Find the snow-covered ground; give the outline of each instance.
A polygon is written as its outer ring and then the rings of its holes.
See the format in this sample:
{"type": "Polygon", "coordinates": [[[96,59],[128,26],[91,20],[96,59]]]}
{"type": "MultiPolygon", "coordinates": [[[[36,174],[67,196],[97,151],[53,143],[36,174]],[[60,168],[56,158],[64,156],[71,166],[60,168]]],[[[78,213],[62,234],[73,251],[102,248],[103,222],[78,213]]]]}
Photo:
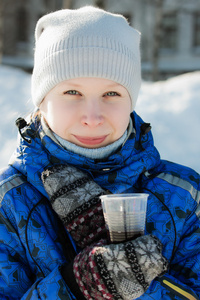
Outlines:
{"type": "MultiPolygon", "coordinates": [[[[137,113],[142,117],[145,122],[150,122],[152,126],[152,130],[154,137],[155,143],[163,159],[170,160],[191,167],[200,173],[200,80],[200,72],[194,72],[175,77],[162,82],[151,83],[147,82],[143,82],[136,108],[137,113]]],[[[16,145],[17,133],[17,129],[15,125],[15,120],[20,116],[26,116],[33,108],[30,98],[30,84],[31,76],[20,70],[0,65],[0,138],[1,142],[0,151],[0,168],[6,165],[16,145]]]]}

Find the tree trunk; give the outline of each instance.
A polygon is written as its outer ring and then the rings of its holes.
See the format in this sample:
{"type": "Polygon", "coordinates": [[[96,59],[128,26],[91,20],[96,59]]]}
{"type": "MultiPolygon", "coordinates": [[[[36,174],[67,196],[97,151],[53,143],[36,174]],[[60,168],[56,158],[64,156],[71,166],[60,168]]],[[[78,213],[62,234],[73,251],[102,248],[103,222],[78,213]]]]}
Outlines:
{"type": "Polygon", "coordinates": [[[162,26],[163,8],[163,0],[155,0],[155,18],[154,37],[153,43],[152,58],[152,80],[155,81],[159,80],[159,53],[161,42],[162,26]]]}
{"type": "Polygon", "coordinates": [[[0,3],[0,63],[2,62],[3,50],[3,16],[4,0],[1,0],[0,3]]]}
{"type": "Polygon", "coordinates": [[[72,0],[63,0],[63,5],[61,6],[65,9],[70,9],[71,8],[72,0]]]}
{"type": "Polygon", "coordinates": [[[105,1],[103,0],[94,0],[94,5],[100,8],[103,8],[104,10],[105,6],[105,1]]]}

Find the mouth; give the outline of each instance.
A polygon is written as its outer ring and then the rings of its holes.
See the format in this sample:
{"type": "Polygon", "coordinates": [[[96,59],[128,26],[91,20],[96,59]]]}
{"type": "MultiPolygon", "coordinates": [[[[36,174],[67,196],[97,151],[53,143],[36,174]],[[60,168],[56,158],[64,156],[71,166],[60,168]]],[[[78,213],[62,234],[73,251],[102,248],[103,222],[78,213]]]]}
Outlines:
{"type": "Polygon", "coordinates": [[[96,145],[100,144],[106,139],[107,135],[102,136],[98,137],[85,137],[74,135],[75,138],[81,143],[85,145],[92,146],[92,145],[96,145]]]}

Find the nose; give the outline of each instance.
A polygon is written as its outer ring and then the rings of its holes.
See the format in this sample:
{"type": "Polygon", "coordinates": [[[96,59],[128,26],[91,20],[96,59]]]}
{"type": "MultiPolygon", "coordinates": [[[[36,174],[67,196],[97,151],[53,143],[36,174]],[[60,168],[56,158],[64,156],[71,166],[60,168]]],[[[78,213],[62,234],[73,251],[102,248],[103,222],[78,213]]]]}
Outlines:
{"type": "Polygon", "coordinates": [[[101,106],[98,102],[99,101],[92,100],[91,101],[87,101],[84,105],[84,109],[82,111],[82,116],[81,121],[82,125],[91,127],[92,128],[96,127],[103,124],[104,119],[102,111],[101,106]]]}

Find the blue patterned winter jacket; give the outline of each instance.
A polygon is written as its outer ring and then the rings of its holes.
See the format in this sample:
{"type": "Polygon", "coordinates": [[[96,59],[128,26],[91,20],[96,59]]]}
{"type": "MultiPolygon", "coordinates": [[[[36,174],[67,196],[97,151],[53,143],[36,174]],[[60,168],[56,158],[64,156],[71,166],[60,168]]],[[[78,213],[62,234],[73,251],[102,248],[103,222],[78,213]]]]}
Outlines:
{"type": "Polygon", "coordinates": [[[0,176],[0,299],[31,299],[46,299],[50,300],[75,298],[69,289],[61,274],[60,268],[64,264],[71,261],[79,250],[54,211],[51,206],[41,180],[41,174],[45,168],[54,164],[71,164],[89,173],[92,178],[101,186],[112,193],[135,192],[144,192],[149,193],[145,234],[152,233],[160,239],[163,245],[163,254],[168,260],[170,264],[168,272],[163,276],[152,281],[150,287],[139,299],[149,300],[188,299],[200,299],[200,178],[198,174],[190,169],[167,161],[161,160],[158,152],[154,146],[151,132],[137,114],[133,112],[132,116],[134,128],[129,138],[121,149],[104,160],[92,160],[65,150],[47,136],[42,130],[39,117],[32,120],[23,130],[23,135],[8,167],[2,170],[0,176]]]}

